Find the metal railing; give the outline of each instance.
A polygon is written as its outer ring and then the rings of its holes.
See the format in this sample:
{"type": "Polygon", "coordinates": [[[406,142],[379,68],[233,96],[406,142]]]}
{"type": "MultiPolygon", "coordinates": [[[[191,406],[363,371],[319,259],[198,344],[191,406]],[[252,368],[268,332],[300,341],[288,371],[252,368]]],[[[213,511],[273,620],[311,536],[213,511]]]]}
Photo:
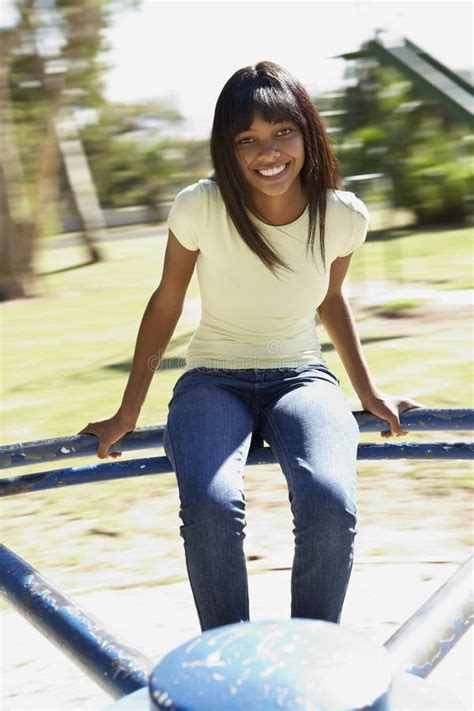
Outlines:
{"type": "MultiPolygon", "coordinates": [[[[54,488],[114,479],[129,478],[154,474],[168,473],[172,471],[171,465],[166,455],[122,461],[117,461],[70,467],[0,479],[0,496],[7,496],[54,488]]],[[[95,455],[97,447],[97,438],[90,435],[75,435],[68,437],[8,445],[0,447],[0,469],[6,469],[34,464],[65,460],[95,455]]],[[[457,442],[359,444],[358,459],[365,460],[406,459],[473,459],[474,445],[470,442],[457,442]]],[[[403,427],[409,431],[466,431],[474,429],[474,409],[431,409],[419,408],[403,412],[401,420],[403,427]]],[[[119,449],[124,452],[162,447],[165,425],[141,428],[123,438],[119,449]]],[[[257,434],[252,441],[247,464],[252,465],[275,463],[275,457],[270,449],[257,434]]],[[[361,432],[380,432],[388,427],[384,422],[364,411],[354,413],[361,432]]]]}
{"type": "MultiPolygon", "coordinates": [[[[105,629],[102,624],[49,583],[42,575],[19,556],[4,546],[0,546],[0,593],[51,641],[72,658],[102,687],[114,697],[125,696],[147,685],[154,664],[150,660],[118,640],[105,629]]],[[[472,623],[472,605],[470,594],[471,561],[469,561],[386,642],[385,646],[391,657],[394,673],[407,671],[422,678],[426,677],[472,623]]],[[[9,496],[73,485],[171,472],[171,464],[165,455],[55,469],[43,472],[0,477],[0,496],[9,496]]],[[[17,444],[0,447],[0,467],[6,469],[91,456],[96,454],[97,439],[89,435],[76,435],[69,437],[17,444]]],[[[456,442],[359,444],[358,459],[473,459],[473,444],[465,441],[456,442]]],[[[408,410],[401,415],[401,426],[410,431],[466,431],[474,429],[474,409],[422,409],[408,410]]],[[[142,428],[126,436],[120,444],[121,451],[128,452],[149,449],[162,446],[164,430],[162,426],[142,428]]],[[[259,436],[254,436],[247,461],[250,466],[275,462],[274,454],[259,436]]],[[[366,412],[355,412],[355,416],[361,432],[377,432],[387,428],[387,424],[366,412]]]]}

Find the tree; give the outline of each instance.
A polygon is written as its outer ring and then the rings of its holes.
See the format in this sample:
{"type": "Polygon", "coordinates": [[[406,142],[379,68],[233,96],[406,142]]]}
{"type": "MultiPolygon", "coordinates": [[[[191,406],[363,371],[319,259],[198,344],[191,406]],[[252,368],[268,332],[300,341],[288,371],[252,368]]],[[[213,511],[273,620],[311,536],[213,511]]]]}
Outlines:
{"type": "MultiPolygon", "coordinates": [[[[3,259],[0,271],[0,300],[34,294],[33,253],[43,230],[48,210],[58,194],[62,160],[61,149],[68,151],[74,138],[71,122],[73,110],[79,107],[98,107],[103,103],[101,75],[104,67],[99,55],[105,49],[102,31],[110,20],[112,7],[118,6],[109,0],[16,0],[17,22],[14,28],[1,31],[0,80],[0,126],[2,137],[0,157],[0,255],[3,259]]],[[[99,256],[95,249],[90,256],[95,259],[99,256]]]]}
{"type": "Polygon", "coordinates": [[[207,140],[190,140],[175,137],[183,118],[177,110],[162,101],[148,101],[125,104],[106,103],[98,112],[98,120],[81,128],[81,136],[97,186],[101,204],[107,208],[146,205],[153,209],[157,208],[162,200],[172,196],[182,186],[205,176],[210,170],[210,160],[207,140]]]}
{"type": "Polygon", "coordinates": [[[170,181],[173,169],[163,150],[162,137],[163,132],[179,125],[183,119],[179,112],[161,101],[152,100],[125,104],[113,103],[105,103],[98,112],[97,120],[81,128],[81,136],[98,189],[101,205],[109,208],[130,206],[144,204],[154,208],[160,199],[162,190],[170,181]]]}
{"type": "Polygon", "coordinates": [[[384,173],[391,188],[390,201],[396,207],[405,207],[413,211],[419,224],[466,221],[470,215],[474,178],[471,148],[466,139],[466,127],[449,117],[436,101],[428,101],[420,97],[412,83],[400,75],[396,70],[363,60],[355,64],[355,83],[345,92],[343,121],[344,139],[338,153],[348,175],[367,173],[384,173]]]}

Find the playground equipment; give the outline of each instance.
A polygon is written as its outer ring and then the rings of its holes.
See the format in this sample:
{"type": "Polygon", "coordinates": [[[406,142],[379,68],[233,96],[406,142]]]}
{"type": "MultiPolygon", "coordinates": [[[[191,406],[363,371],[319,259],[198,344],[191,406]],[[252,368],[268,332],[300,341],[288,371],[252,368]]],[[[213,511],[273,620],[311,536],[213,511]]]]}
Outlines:
{"type": "MultiPolygon", "coordinates": [[[[337,625],[309,620],[273,621],[232,625],[209,631],[170,653],[153,669],[153,662],[116,639],[95,619],[49,583],[20,556],[1,545],[0,550],[0,581],[2,594],[40,631],[69,655],[111,696],[122,699],[110,708],[177,711],[249,711],[253,709],[299,711],[342,711],[356,709],[397,711],[402,708],[435,709],[457,708],[455,699],[449,699],[449,690],[435,689],[425,679],[472,623],[473,613],[470,598],[471,560],[467,563],[380,648],[372,646],[364,638],[337,625]]],[[[0,496],[6,496],[97,481],[171,472],[170,460],[162,456],[57,469],[0,479],[0,496]]],[[[8,468],[95,455],[98,440],[91,435],[77,435],[72,437],[0,447],[0,465],[8,468]]],[[[359,444],[358,459],[472,459],[473,444],[463,442],[359,444]]],[[[442,410],[421,408],[404,412],[400,419],[405,430],[473,430],[474,410],[442,410]]],[[[164,426],[139,429],[122,440],[121,451],[132,451],[162,446],[164,426]]],[[[274,463],[275,457],[259,436],[254,436],[247,464],[274,463]]],[[[362,432],[384,430],[387,424],[364,411],[354,414],[362,432]]]]}
{"type": "Polygon", "coordinates": [[[344,53],[338,56],[347,60],[374,58],[382,65],[394,67],[403,75],[412,81],[414,85],[421,95],[431,100],[436,100],[445,111],[455,120],[471,125],[473,113],[473,107],[474,87],[467,81],[413,42],[404,37],[395,42],[384,41],[384,34],[382,31],[376,38],[363,43],[360,49],[354,52],[344,53]]]}

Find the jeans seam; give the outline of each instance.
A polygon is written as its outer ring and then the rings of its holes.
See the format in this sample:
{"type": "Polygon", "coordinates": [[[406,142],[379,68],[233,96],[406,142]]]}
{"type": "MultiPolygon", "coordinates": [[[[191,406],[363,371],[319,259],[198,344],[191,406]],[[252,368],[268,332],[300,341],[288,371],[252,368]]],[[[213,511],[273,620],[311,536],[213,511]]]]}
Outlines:
{"type": "MultiPolygon", "coordinates": [[[[280,437],[279,431],[275,427],[268,413],[262,410],[262,414],[266,419],[274,435],[276,440],[286,467],[290,470],[290,463],[280,437]]],[[[289,481],[288,484],[289,487],[289,481]]]]}
{"type": "MultiPolygon", "coordinates": [[[[166,429],[168,437],[169,447],[170,445],[170,451],[173,458],[174,464],[176,467],[176,461],[175,452],[172,441],[171,436],[171,435],[168,423],[167,422],[166,429]]],[[[173,467],[173,462],[170,462],[172,465],[173,467]]]]}

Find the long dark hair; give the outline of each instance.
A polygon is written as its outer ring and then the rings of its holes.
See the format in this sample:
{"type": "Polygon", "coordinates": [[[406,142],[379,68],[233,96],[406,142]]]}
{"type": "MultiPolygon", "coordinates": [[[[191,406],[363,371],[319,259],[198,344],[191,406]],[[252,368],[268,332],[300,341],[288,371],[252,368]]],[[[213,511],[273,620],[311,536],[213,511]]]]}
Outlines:
{"type": "Polygon", "coordinates": [[[307,251],[311,250],[314,259],[314,244],[317,218],[319,214],[319,237],[322,260],[325,265],[325,250],[324,239],[327,190],[341,188],[339,164],[331,145],[323,122],[304,86],[280,66],[267,60],[254,65],[242,68],[233,74],[223,87],[216,104],[210,144],[214,173],[212,177],[217,183],[228,213],[236,229],[249,247],[273,273],[280,267],[292,270],[269,245],[256,225],[251,219],[248,212],[252,206],[249,187],[241,172],[237,160],[234,140],[236,135],[250,127],[255,110],[268,122],[293,121],[299,128],[304,138],[305,160],[300,176],[302,183],[307,189],[309,221],[307,251]]]}

